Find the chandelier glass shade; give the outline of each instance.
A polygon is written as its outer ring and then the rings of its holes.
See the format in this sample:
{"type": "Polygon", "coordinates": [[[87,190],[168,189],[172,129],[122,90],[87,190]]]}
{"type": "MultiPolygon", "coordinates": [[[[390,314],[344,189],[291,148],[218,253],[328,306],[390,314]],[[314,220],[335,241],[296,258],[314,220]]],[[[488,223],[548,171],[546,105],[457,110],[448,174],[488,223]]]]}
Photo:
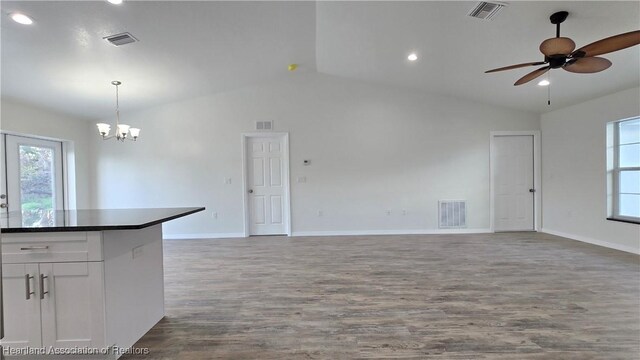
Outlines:
{"type": "Polygon", "coordinates": [[[139,136],[141,129],[139,128],[133,128],[128,125],[120,123],[119,114],[119,98],[118,87],[122,83],[119,81],[113,81],[110,83],[116,87],[116,120],[115,127],[116,133],[110,136],[111,125],[106,123],[100,123],[96,124],[98,129],[99,134],[102,136],[103,140],[111,139],[114,138],[119,141],[123,142],[128,139],[129,140],[136,141],[139,136]]]}

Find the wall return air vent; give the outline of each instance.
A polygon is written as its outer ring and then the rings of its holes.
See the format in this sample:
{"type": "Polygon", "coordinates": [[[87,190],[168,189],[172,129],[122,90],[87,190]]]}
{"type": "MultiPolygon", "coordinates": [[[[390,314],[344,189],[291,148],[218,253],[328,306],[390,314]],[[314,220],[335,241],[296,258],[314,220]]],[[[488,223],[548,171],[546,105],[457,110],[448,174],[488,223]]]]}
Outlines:
{"type": "Polygon", "coordinates": [[[468,14],[468,16],[484,20],[492,20],[507,4],[495,2],[483,2],[478,3],[468,14]]]}
{"type": "Polygon", "coordinates": [[[127,32],[123,33],[122,33],[105,37],[103,39],[107,40],[110,43],[115,46],[119,46],[139,41],[134,37],[134,36],[127,32]]]}
{"type": "Polygon", "coordinates": [[[443,229],[458,228],[466,228],[466,200],[441,200],[438,202],[439,210],[439,228],[443,229]]]}

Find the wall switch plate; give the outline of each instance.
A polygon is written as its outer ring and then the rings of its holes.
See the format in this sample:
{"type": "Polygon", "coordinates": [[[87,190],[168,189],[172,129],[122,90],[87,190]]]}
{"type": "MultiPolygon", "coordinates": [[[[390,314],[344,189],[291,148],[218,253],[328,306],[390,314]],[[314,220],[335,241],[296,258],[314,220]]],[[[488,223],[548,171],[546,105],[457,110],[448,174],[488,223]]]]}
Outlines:
{"type": "Polygon", "coordinates": [[[212,212],[212,218],[214,219],[218,219],[218,213],[216,212],[212,212]]]}
{"type": "Polygon", "coordinates": [[[225,177],[224,180],[224,184],[231,184],[232,182],[230,177],[225,177]]]}
{"type": "Polygon", "coordinates": [[[318,210],[317,215],[319,216],[317,217],[322,217],[324,215],[322,210],[318,210]]]}
{"type": "Polygon", "coordinates": [[[297,180],[298,183],[306,183],[307,179],[305,176],[301,176],[303,177],[298,177],[297,180]]]}
{"type": "Polygon", "coordinates": [[[386,215],[389,216],[391,215],[392,211],[390,210],[386,210],[386,215]]]}

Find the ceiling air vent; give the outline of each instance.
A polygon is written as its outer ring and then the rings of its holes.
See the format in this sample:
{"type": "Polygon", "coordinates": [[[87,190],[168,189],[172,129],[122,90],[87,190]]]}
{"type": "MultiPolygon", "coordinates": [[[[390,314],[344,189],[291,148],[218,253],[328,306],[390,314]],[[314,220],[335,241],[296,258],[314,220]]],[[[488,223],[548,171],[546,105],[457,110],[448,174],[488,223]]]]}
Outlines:
{"type": "Polygon", "coordinates": [[[477,18],[484,20],[492,20],[506,5],[506,4],[494,2],[480,2],[467,14],[472,17],[477,18]]]}
{"type": "Polygon", "coordinates": [[[131,43],[138,41],[134,36],[127,32],[123,33],[122,33],[105,37],[103,38],[115,46],[119,46],[131,43]]]}

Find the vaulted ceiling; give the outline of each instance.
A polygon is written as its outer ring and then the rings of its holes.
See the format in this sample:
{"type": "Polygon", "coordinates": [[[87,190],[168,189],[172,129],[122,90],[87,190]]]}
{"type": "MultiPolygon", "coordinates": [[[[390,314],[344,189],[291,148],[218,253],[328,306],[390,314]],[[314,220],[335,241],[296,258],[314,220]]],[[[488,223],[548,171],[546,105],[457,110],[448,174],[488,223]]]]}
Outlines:
{"type": "Polygon", "coordinates": [[[237,2],[129,1],[117,6],[104,1],[36,2],[2,2],[1,23],[1,96],[88,118],[103,118],[113,110],[114,91],[110,81],[121,80],[121,108],[136,109],[270,81],[304,72],[319,72],[379,84],[447,95],[535,112],[543,112],[640,84],[640,46],[605,55],[614,65],[604,72],[586,75],[554,70],[550,73],[552,106],[546,106],[547,90],[533,82],[515,88],[513,83],[531,68],[484,75],[484,70],[517,63],[543,60],[538,48],[541,41],[555,35],[555,27],[549,23],[548,16],[559,9],[571,12],[562,28],[562,35],[571,38],[580,46],[611,35],[638,29],[640,25],[640,2],[568,1],[512,2],[492,21],[483,21],[466,16],[476,2],[237,2]],[[123,32],[131,32],[140,42],[118,47],[108,44],[102,37],[123,32]],[[10,21],[8,14],[17,11],[26,13],[36,21],[30,27],[10,21]],[[300,64],[299,70],[293,74],[286,71],[289,63],[300,64]],[[416,52],[420,58],[414,62],[406,61],[409,52],[416,52]]]}

